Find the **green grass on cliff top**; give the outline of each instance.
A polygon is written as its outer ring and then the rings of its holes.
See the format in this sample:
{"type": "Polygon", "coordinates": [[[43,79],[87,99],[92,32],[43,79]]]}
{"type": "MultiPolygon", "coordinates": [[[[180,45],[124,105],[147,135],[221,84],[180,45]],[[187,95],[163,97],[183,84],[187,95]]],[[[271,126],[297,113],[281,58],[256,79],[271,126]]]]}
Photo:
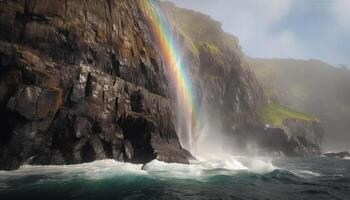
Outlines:
{"type": "Polygon", "coordinates": [[[192,47],[191,51],[196,55],[198,55],[199,49],[203,47],[207,47],[214,54],[219,52],[221,48],[235,48],[238,44],[238,39],[230,34],[224,32],[221,27],[221,23],[212,19],[212,18],[207,15],[201,13],[186,9],[176,7],[173,3],[169,2],[162,2],[162,6],[165,10],[170,20],[176,24],[177,28],[181,33],[187,40],[188,42],[192,43],[191,47],[192,47]]]}
{"type": "Polygon", "coordinates": [[[262,108],[260,112],[260,119],[261,119],[263,123],[268,124],[279,127],[282,127],[283,125],[284,120],[289,119],[293,119],[307,121],[315,121],[319,122],[319,120],[317,117],[300,112],[294,110],[290,108],[274,103],[269,103],[262,108]]]}

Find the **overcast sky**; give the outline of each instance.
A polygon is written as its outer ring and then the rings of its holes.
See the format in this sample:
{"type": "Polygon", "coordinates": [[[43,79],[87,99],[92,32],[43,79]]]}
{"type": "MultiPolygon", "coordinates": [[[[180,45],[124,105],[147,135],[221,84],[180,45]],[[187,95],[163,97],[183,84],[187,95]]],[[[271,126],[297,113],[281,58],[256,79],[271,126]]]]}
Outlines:
{"type": "Polygon", "coordinates": [[[343,64],[350,66],[350,0],[171,0],[180,7],[190,8],[210,15],[212,18],[222,22],[224,31],[231,33],[239,37],[241,46],[246,54],[252,57],[279,58],[317,59],[325,61],[334,65],[343,64]]]}

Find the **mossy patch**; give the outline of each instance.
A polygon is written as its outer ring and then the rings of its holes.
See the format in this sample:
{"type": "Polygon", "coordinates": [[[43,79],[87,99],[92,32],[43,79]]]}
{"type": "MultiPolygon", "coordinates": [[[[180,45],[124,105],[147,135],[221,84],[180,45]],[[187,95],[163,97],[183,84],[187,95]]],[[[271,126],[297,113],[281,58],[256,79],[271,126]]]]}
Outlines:
{"type": "Polygon", "coordinates": [[[233,49],[238,46],[238,39],[232,35],[224,32],[221,27],[221,23],[214,20],[210,17],[201,13],[186,9],[178,8],[172,3],[168,2],[162,2],[162,8],[166,11],[167,15],[171,21],[175,24],[177,29],[187,38],[188,38],[195,44],[192,48],[193,52],[198,52],[196,49],[197,44],[207,44],[211,47],[213,47],[212,50],[217,50],[221,48],[228,48],[233,49]]]}
{"type": "Polygon", "coordinates": [[[268,124],[279,127],[283,127],[283,122],[287,119],[293,119],[307,121],[315,121],[319,122],[319,120],[317,117],[300,112],[294,110],[285,106],[279,105],[275,103],[269,103],[262,108],[259,113],[260,114],[260,118],[263,123],[268,124]]]}

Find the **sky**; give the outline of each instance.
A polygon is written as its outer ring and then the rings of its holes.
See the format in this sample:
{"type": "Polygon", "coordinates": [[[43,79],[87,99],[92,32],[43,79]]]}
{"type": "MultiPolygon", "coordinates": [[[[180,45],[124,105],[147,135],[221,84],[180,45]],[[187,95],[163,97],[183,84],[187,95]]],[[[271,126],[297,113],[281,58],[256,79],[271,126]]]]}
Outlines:
{"type": "Polygon", "coordinates": [[[324,61],[334,65],[344,64],[350,68],[350,0],[172,0],[177,6],[196,10],[208,14],[214,19],[221,22],[224,30],[238,37],[243,50],[248,56],[262,58],[279,58],[316,59],[324,61]]]}

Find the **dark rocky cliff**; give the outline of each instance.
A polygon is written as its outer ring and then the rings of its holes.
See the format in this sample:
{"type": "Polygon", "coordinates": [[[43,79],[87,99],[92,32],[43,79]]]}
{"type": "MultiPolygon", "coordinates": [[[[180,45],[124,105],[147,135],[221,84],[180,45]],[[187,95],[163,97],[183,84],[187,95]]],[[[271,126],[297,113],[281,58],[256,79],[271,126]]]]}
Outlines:
{"type": "Polygon", "coordinates": [[[239,133],[238,129],[258,122],[258,110],[265,102],[263,92],[254,75],[250,70],[240,46],[237,38],[222,31],[220,23],[203,14],[190,10],[178,8],[171,3],[165,1],[162,5],[175,29],[178,34],[184,50],[184,58],[190,69],[199,98],[201,107],[207,114],[210,113],[208,122],[220,121],[224,132],[234,135],[239,133]]]}
{"type": "Polygon", "coordinates": [[[172,3],[168,2],[163,2],[162,6],[179,37],[183,47],[186,52],[184,56],[192,73],[192,77],[196,86],[202,108],[208,115],[207,122],[212,124],[216,122],[220,122],[210,134],[217,135],[221,132],[232,137],[227,137],[226,141],[233,151],[243,153],[281,154],[289,156],[311,156],[320,155],[320,148],[323,131],[319,123],[315,121],[287,119],[283,126],[275,126],[272,123],[270,127],[265,126],[265,122],[261,118],[261,112],[268,104],[263,90],[257,80],[254,73],[250,69],[248,59],[242,51],[237,38],[224,32],[221,28],[221,23],[210,18],[209,16],[190,10],[178,8],[172,3]]]}
{"type": "MultiPolygon", "coordinates": [[[[64,0],[2,0],[0,7],[0,169],[14,169],[25,163],[32,164],[73,164],[108,158],[135,163],[144,163],[156,158],[163,161],[186,163],[191,156],[180,144],[176,131],[174,91],[170,90],[171,86],[166,76],[161,55],[156,48],[139,0],[100,0],[96,1],[64,0]]],[[[191,73],[200,102],[201,109],[210,114],[207,121],[218,121],[224,132],[237,138],[230,145],[244,151],[247,147],[247,139],[266,134],[259,120],[259,110],[265,101],[262,89],[250,71],[235,37],[222,32],[220,24],[199,13],[192,15],[198,20],[204,20],[206,29],[187,29],[179,23],[191,18],[176,19],[173,12],[184,12],[182,17],[188,17],[191,12],[176,8],[170,4],[162,4],[174,26],[174,31],[184,51],[184,58],[191,73]]],[[[274,140],[275,135],[266,135],[270,140],[274,140]]],[[[185,21],[194,25],[201,24],[185,21]]]]}
{"type": "Polygon", "coordinates": [[[248,59],[251,68],[255,73],[265,92],[268,99],[288,106],[298,110],[318,116],[324,128],[325,134],[325,141],[323,145],[324,149],[348,149],[350,137],[349,131],[350,127],[349,121],[350,117],[350,92],[349,88],[350,82],[350,70],[346,70],[326,63],[318,60],[273,59],[248,59]]]}
{"type": "Polygon", "coordinates": [[[160,57],[153,44],[151,36],[138,1],[134,0],[113,0],[87,1],[83,3],[79,0],[7,0],[0,2],[0,114],[1,121],[0,150],[0,169],[13,169],[24,163],[37,164],[69,164],[93,161],[97,159],[112,158],[117,160],[144,163],[156,158],[166,161],[188,163],[188,152],[182,148],[178,140],[173,120],[173,104],[160,57]]]}

